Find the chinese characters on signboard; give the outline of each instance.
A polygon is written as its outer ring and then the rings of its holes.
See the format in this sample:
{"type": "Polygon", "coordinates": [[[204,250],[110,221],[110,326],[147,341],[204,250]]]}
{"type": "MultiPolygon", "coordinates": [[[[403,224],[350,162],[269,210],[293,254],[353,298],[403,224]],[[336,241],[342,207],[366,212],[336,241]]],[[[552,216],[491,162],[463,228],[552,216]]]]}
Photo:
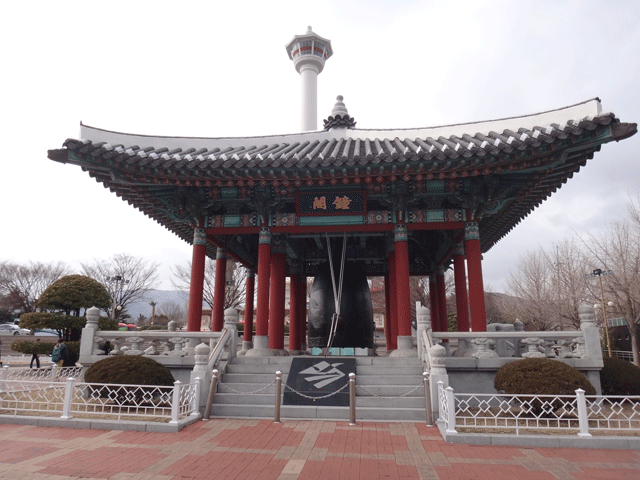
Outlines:
{"type": "Polygon", "coordinates": [[[298,193],[296,205],[298,215],[361,215],[365,213],[365,194],[361,191],[356,192],[333,192],[329,193],[325,192],[317,193],[298,193]]]}

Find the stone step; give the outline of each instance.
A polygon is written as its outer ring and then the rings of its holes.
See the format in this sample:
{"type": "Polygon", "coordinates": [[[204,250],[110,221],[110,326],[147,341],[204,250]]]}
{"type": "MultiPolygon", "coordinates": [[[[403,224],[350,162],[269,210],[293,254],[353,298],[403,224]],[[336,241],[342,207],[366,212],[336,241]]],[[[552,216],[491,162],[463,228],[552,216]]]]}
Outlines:
{"type": "MultiPolygon", "coordinates": [[[[244,373],[226,373],[222,375],[222,383],[237,384],[235,383],[250,384],[267,384],[276,380],[275,373],[264,374],[244,373]]],[[[287,374],[283,372],[282,378],[283,384],[286,383],[287,374]]]]}
{"type": "MultiPolygon", "coordinates": [[[[391,398],[387,397],[359,396],[355,399],[357,408],[413,408],[425,410],[425,403],[423,397],[401,397],[391,398]]],[[[213,404],[218,405],[222,405],[226,404],[233,405],[250,405],[273,406],[275,403],[275,391],[256,394],[218,393],[214,394],[213,404]]]]}
{"type": "Polygon", "coordinates": [[[418,384],[404,386],[392,385],[361,385],[356,384],[356,398],[377,396],[388,397],[399,397],[403,395],[410,397],[419,397],[424,398],[424,388],[422,387],[416,388],[418,384]]]}
{"type": "MultiPolygon", "coordinates": [[[[397,358],[374,356],[335,357],[330,356],[326,357],[314,356],[311,358],[325,358],[327,361],[342,358],[356,358],[356,366],[367,365],[380,365],[391,366],[395,365],[414,366],[421,366],[422,362],[417,356],[408,358],[397,358]]],[[[255,357],[239,356],[233,359],[233,364],[260,364],[285,365],[290,364],[292,360],[296,356],[283,356],[255,357]]]]}
{"type": "Polygon", "coordinates": [[[280,356],[258,357],[236,356],[232,361],[233,364],[261,365],[290,365],[292,357],[288,356],[280,356]]]}
{"type": "Polygon", "coordinates": [[[421,375],[360,375],[356,377],[356,385],[386,385],[409,386],[413,387],[419,384],[423,385],[423,380],[421,375]]]}
{"type": "MultiPolygon", "coordinates": [[[[371,365],[356,365],[356,375],[395,375],[399,374],[408,375],[422,375],[423,371],[423,367],[419,366],[407,366],[371,365]]],[[[258,374],[275,375],[276,370],[284,373],[289,373],[291,364],[286,365],[268,364],[264,365],[260,364],[239,364],[234,363],[227,365],[226,373],[251,374],[249,373],[258,374]]]]}
{"type": "MultiPolygon", "coordinates": [[[[426,414],[424,408],[389,408],[361,407],[356,409],[356,421],[376,421],[387,422],[402,421],[425,422],[426,414]]],[[[349,421],[349,407],[303,406],[296,406],[282,405],[280,413],[281,420],[290,419],[315,419],[345,421],[349,421]]],[[[265,406],[253,405],[221,404],[212,405],[211,417],[274,418],[274,405],[265,406]]]]}
{"type": "Polygon", "coordinates": [[[356,375],[360,376],[363,375],[395,375],[399,374],[406,375],[422,375],[423,371],[423,367],[419,366],[406,366],[370,365],[356,365],[356,375]]]}
{"type": "Polygon", "coordinates": [[[280,365],[274,364],[268,364],[264,365],[260,364],[237,364],[233,363],[228,365],[227,364],[226,373],[230,373],[247,374],[251,373],[255,374],[274,375],[276,371],[280,371],[283,373],[289,373],[291,364],[284,364],[280,365]]]}
{"type": "Polygon", "coordinates": [[[403,366],[421,366],[422,364],[421,360],[416,356],[416,358],[407,358],[375,357],[372,356],[368,357],[355,357],[357,366],[374,365],[395,366],[393,365],[403,366]]]}

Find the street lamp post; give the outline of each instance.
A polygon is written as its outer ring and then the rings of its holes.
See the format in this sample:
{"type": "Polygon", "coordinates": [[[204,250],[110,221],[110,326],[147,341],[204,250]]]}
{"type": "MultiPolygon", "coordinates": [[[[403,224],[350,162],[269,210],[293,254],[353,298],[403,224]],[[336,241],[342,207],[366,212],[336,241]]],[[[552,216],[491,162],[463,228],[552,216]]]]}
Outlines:
{"type": "MultiPolygon", "coordinates": [[[[601,292],[601,304],[603,313],[603,317],[606,335],[608,352],[609,357],[612,357],[612,353],[608,323],[606,312],[606,306],[614,306],[613,302],[608,302],[608,304],[605,304],[604,299],[603,287],[602,282],[602,276],[614,275],[612,270],[603,271],[602,269],[594,269],[591,274],[587,274],[585,278],[592,278],[597,276],[599,279],[600,288],[601,292]]],[[[595,304],[593,308],[599,308],[599,304],[595,304]]]]}

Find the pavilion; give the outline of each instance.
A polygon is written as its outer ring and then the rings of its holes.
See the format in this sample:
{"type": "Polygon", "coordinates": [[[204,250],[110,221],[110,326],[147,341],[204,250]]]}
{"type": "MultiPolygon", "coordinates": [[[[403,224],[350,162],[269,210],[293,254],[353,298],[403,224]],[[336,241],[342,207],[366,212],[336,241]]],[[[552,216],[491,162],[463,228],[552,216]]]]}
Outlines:
{"type": "MultiPolygon", "coordinates": [[[[315,128],[303,111],[303,133],[274,136],[225,138],[168,137],[114,132],[81,124],[80,139],[66,139],[62,148],[48,151],[49,159],[78,166],[126,202],[194,246],[187,329],[200,330],[205,257],[217,258],[212,329],[222,330],[226,259],[232,258],[248,270],[245,341],[254,340],[254,349],[284,350],[285,282],[289,276],[291,296],[289,350],[300,350],[305,343],[306,278],[315,276],[319,264],[327,259],[327,238],[337,240],[346,235],[347,259],[363,262],[367,276],[384,276],[386,297],[385,333],[388,349],[394,349],[411,336],[409,276],[429,276],[433,331],[447,330],[444,271],[454,269],[459,331],[486,331],[481,257],[592,158],[605,142],[624,140],[637,132],[637,124],[623,123],[612,113],[604,113],[599,99],[532,115],[430,128],[361,130],[339,96],[321,131],[315,128]],[[256,331],[252,340],[254,282],[257,275],[256,331]]],[[[296,36],[286,47],[313,98],[316,76],[332,53],[330,42],[308,30],[306,36],[296,36]]]]}

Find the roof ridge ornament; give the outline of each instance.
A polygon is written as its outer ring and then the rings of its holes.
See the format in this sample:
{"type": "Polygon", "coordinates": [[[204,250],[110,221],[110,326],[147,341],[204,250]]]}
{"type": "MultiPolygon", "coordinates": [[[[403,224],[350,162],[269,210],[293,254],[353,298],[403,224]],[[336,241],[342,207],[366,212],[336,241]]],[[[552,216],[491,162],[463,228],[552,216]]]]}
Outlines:
{"type": "Polygon", "coordinates": [[[327,131],[334,128],[348,128],[352,129],[355,128],[356,123],[354,118],[349,116],[346,106],[343,102],[344,98],[341,94],[336,97],[336,102],[328,119],[324,120],[324,130],[327,131]]]}

